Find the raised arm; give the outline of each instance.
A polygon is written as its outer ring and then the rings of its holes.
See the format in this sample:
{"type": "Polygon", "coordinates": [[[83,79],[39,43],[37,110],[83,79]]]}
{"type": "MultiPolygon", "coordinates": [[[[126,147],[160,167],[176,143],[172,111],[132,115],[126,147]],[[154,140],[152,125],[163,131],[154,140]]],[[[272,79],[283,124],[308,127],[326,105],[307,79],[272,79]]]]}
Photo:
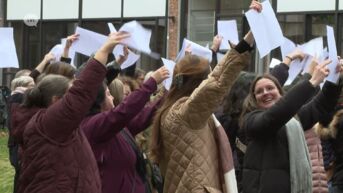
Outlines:
{"type": "Polygon", "coordinates": [[[304,130],[311,129],[315,123],[320,122],[322,122],[323,117],[326,117],[332,115],[335,109],[335,107],[338,101],[342,88],[342,77],[340,77],[340,79],[339,84],[335,84],[331,82],[327,81],[325,83],[322,89],[313,100],[312,100],[307,104],[302,107],[298,113],[300,120],[304,130]]]}
{"type": "Polygon", "coordinates": [[[189,98],[185,102],[181,104],[179,111],[181,118],[191,126],[191,128],[198,129],[202,127],[221,102],[225,94],[233,84],[235,80],[238,76],[240,71],[248,64],[250,58],[250,54],[246,51],[250,49],[250,46],[253,42],[253,38],[251,33],[249,32],[245,38],[235,48],[230,50],[219,63],[210,74],[207,79],[202,82],[197,89],[195,89],[189,98]]]}
{"type": "Polygon", "coordinates": [[[150,104],[149,104],[140,111],[127,125],[128,130],[130,131],[133,136],[134,136],[148,128],[152,121],[154,114],[159,107],[163,98],[161,98],[157,100],[150,104]]]}
{"type": "Polygon", "coordinates": [[[37,77],[41,74],[49,63],[55,59],[55,56],[51,53],[47,53],[44,57],[43,59],[37,66],[30,74],[29,76],[31,76],[36,82],[37,77]]]}
{"type": "Polygon", "coordinates": [[[254,138],[258,138],[264,136],[270,136],[275,133],[287,123],[300,109],[315,93],[316,88],[324,79],[328,75],[327,62],[324,62],[316,67],[316,69],[311,79],[302,81],[295,86],[289,90],[289,92],[270,108],[266,110],[260,110],[254,111],[248,114],[244,117],[243,128],[246,132],[248,137],[254,138]]]}
{"type": "Polygon", "coordinates": [[[124,38],[128,37],[128,34],[119,32],[110,34],[108,39],[104,45],[97,51],[93,59],[89,60],[88,64],[85,69],[81,73],[78,79],[74,81],[72,86],[62,98],[47,108],[42,121],[44,125],[42,125],[45,134],[51,138],[61,142],[65,141],[78,127],[81,121],[88,112],[96,97],[98,89],[105,77],[106,73],[106,69],[104,64],[106,64],[108,54],[112,52],[114,46],[121,42],[124,38]]]}
{"type": "Polygon", "coordinates": [[[90,141],[99,142],[103,142],[109,140],[115,136],[119,132],[141,111],[149,100],[152,93],[156,91],[158,83],[162,82],[169,74],[165,67],[162,67],[153,74],[151,78],[146,81],[141,87],[133,92],[121,102],[118,106],[111,109],[111,110],[99,113],[91,117],[87,118],[82,122],[80,126],[83,130],[90,141]]]}

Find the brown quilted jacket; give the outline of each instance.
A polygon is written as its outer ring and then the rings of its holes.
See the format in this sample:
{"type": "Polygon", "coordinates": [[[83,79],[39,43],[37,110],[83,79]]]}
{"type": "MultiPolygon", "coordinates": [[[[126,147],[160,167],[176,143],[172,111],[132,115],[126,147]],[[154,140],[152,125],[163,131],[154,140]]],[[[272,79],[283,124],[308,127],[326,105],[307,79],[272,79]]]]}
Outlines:
{"type": "Polygon", "coordinates": [[[167,111],[162,115],[161,124],[161,133],[162,153],[160,161],[161,172],[164,177],[164,193],[183,193],[190,192],[194,193],[207,192],[223,192],[222,183],[222,174],[219,168],[219,158],[216,138],[216,129],[212,123],[211,115],[220,104],[225,94],[232,85],[242,69],[246,66],[250,58],[249,52],[240,53],[233,49],[224,56],[224,57],[207,79],[203,81],[190,97],[185,97],[180,99],[167,111]]]}

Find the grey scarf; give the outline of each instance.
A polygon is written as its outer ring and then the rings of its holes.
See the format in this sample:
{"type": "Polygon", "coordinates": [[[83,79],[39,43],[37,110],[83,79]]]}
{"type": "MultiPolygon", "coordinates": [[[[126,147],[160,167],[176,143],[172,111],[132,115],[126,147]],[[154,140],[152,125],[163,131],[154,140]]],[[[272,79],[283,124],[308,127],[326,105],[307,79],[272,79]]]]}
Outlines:
{"type": "Polygon", "coordinates": [[[312,173],[311,162],[308,148],[305,139],[303,130],[301,124],[293,117],[286,125],[287,129],[286,130],[288,140],[290,171],[291,193],[312,193],[312,173]]]}

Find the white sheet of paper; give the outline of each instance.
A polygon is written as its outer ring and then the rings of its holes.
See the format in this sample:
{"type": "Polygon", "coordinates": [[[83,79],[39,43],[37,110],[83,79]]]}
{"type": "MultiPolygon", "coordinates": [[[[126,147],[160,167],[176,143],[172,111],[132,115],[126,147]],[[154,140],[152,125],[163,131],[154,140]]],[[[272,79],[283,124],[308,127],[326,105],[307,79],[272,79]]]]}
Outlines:
{"type": "Polygon", "coordinates": [[[218,35],[222,36],[223,38],[220,45],[220,50],[226,50],[230,49],[230,46],[228,42],[230,41],[235,44],[238,44],[239,40],[238,39],[238,35],[237,24],[236,20],[219,20],[217,24],[218,28],[218,35]]]}
{"type": "Polygon", "coordinates": [[[274,12],[268,0],[262,3],[263,10],[259,13],[255,10],[252,9],[245,13],[250,27],[254,36],[257,47],[259,51],[260,57],[262,58],[268,54],[271,50],[277,47],[282,45],[284,41],[283,35],[281,29],[274,12]]]}
{"type": "Polygon", "coordinates": [[[293,82],[296,77],[302,70],[304,66],[304,62],[297,59],[298,60],[294,60],[290,65],[289,71],[288,69],[289,74],[288,78],[284,85],[289,85],[293,82]]]}
{"type": "Polygon", "coordinates": [[[185,50],[188,44],[189,45],[190,43],[191,47],[192,53],[194,55],[200,56],[206,58],[210,63],[212,60],[212,52],[211,50],[204,47],[189,40],[185,38],[183,41],[182,47],[175,61],[179,61],[181,59],[185,56],[185,50]]]}
{"type": "Polygon", "coordinates": [[[297,47],[306,54],[316,57],[319,57],[323,50],[323,39],[322,37],[318,37],[318,38],[313,39],[297,47]]]}
{"type": "Polygon", "coordinates": [[[280,48],[281,48],[282,59],[285,59],[287,55],[294,51],[296,48],[296,46],[294,42],[285,37],[284,38],[284,42],[281,46],[280,48]]]}
{"type": "Polygon", "coordinates": [[[63,52],[64,46],[63,48],[62,44],[57,44],[50,50],[50,54],[51,53],[55,56],[55,60],[58,61],[59,61],[63,52]]]}
{"type": "Polygon", "coordinates": [[[336,84],[339,78],[339,73],[336,73],[336,67],[339,61],[338,60],[337,55],[336,40],[335,42],[334,32],[333,28],[331,26],[327,26],[327,38],[329,54],[329,58],[332,62],[328,65],[330,72],[326,79],[327,80],[336,84]]]}
{"type": "Polygon", "coordinates": [[[97,51],[104,43],[107,39],[107,36],[88,30],[84,29],[80,27],[77,27],[75,33],[79,34],[79,39],[72,44],[72,47],[75,51],[85,55],[89,56],[93,53],[97,51]]]}
{"type": "Polygon", "coordinates": [[[304,74],[308,72],[309,72],[310,68],[310,65],[313,59],[313,56],[309,55],[306,55],[302,62],[303,64],[303,69],[302,74],[304,74]]]}
{"type": "Polygon", "coordinates": [[[129,50],[129,52],[127,60],[122,64],[121,65],[121,69],[124,69],[129,67],[133,65],[140,57],[140,55],[138,55],[129,50]]]}
{"type": "Polygon", "coordinates": [[[127,23],[126,23],[118,30],[120,31],[124,31],[130,33],[130,37],[124,40],[123,43],[128,46],[144,53],[151,54],[150,43],[151,34],[151,30],[149,29],[144,28],[141,24],[136,21],[132,21],[127,23]]]}
{"type": "Polygon", "coordinates": [[[169,78],[168,78],[163,82],[166,89],[169,90],[171,86],[173,78],[173,73],[176,63],[174,61],[163,58],[161,58],[164,65],[168,70],[169,72],[169,78]]]}
{"type": "MultiPolygon", "coordinates": [[[[117,58],[120,56],[124,56],[124,46],[119,44],[117,45],[116,45],[113,51],[114,56],[117,58]]],[[[112,23],[107,23],[110,31],[110,33],[118,32],[117,31],[112,23]]]]}
{"type": "Polygon", "coordinates": [[[281,62],[281,61],[275,58],[272,58],[271,62],[270,63],[269,68],[274,68],[275,66],[280,64],[281,62]]]}
{"type": "Polygon", "coordinates": [[[319,63],[320,63],[327,59],[328,57],[329,59],[329,53],[327,47],[325,47],[320,55],[318,59],[319,63]]]}
{"type": "Polygon", "coordinates": [[[7,27],[2,27],[4,28],[0,28],[0,59],[1,57],[0,64],[0,68],[19,68],[19,63],[17,55],[16,50],[15,44],[13,36],[13,28],[7,27]]]}

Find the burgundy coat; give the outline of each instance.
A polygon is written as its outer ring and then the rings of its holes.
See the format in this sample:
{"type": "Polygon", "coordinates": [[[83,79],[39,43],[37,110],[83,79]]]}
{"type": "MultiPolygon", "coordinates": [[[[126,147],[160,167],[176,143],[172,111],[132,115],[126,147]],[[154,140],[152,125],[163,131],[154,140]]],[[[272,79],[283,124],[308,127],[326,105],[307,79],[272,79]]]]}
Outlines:
{"type": "Polygon", "coordinates": [[[101,187],[100,179],[95,159],[88,142],[83,132],[78,127],[80,123],[87,113],[94,102],[98,91],[98,87],[101,85],[106,73],[106,67],[92,58],[82,73],[79,78],[74,81],[73,85],[61,99],[45,109],[40,109],[36,108],[26,109],[20,106],[16,106],[17,109],[12,109],[12,126],[15,131],[14,134],[17,139],[23,143],[21,145],[23,150],[22,155],[21,172],[19,180],[19,192],[24,193],[101,193],[101,187]]]}
{"type": "Polygon", "coordinates": [[[143,84],[141,88],[133,92],[121,103],[116,107],[108,111],[104,112],[85,118],[80,125],[87,137],[95,155],[99,169],[102,183],[102,193],[128,193],[132,192],[139,193],[145,193],[144,185],[136,170],[136,155],[130,144],[126,141],[124,135],[120,132],[124,127],[129,135],[133,136],[147,128],[158,103],[158,102],[144,107],[149,100],[151,94],[157,89],[157,85],[154,79],[150,78],[143,84]]]}

